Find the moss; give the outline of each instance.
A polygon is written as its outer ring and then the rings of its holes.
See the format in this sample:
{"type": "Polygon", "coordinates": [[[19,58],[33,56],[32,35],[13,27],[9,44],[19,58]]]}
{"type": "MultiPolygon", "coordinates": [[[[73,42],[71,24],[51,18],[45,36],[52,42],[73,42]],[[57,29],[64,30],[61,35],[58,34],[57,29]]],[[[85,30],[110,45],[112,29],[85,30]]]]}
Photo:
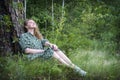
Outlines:
{"type": "Polygon", "coordinates": [[[13,0],[12,5],[12,6],[14,9],[23,10],[23,6],[24,7],[22,2],[14,2],[13,0]]]}

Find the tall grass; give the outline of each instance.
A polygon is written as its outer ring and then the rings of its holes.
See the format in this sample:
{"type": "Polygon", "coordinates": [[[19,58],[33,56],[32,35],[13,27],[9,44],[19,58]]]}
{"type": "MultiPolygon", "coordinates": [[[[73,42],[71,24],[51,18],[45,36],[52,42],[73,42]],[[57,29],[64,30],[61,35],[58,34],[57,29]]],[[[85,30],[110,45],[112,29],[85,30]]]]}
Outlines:
{"type": "Polygon", "coordinates": [[[88,80],[97,80],[95,79],[100,80],[119,80],[120,78],[119,79],[120,73],[119,75],[120,71],[120,60],[119,60],[114,56],[110,54],[106,53],[108,52],[95,50],[91,51],[87,50],[88,51],[84,50],[76,50],[75,52],[70,55],[70,57],[74,63],[78,64],[79,66],[88,72],[87,79],[88,80]]]}
{"type": "Polygon", "coordinates": [[[40,59],[39,58],[37,59],[31,60],[31,61],[26,58],[25,56],[21,57],[19,55],[15,55],[15,56],[0,58],[0,59],[4,61],[0,61],[2,65],[2,62],[3,64],[5,60],[6,63],[4,64],[4,68],[3,66],[2,68],[0,64],[1,69],[4,69],[4,74],[3,71],[0,75],[0,77],[3,77],[0,79],[9,80],[54,80],[52,79],[56,80],[60,79],[61,80],[65,79],[63,74],[62,73],[62,69],[64,69],[64,66],[60,66],[63,68],[61,69],[57,66],[59,66],[57,61],[52,59],[52,58],[48,60],[40,59]]]}
{"type": "Polygon", "coordinates": [[[87,76],[83,77],[78,74],[71,69],[66,67],[66,66],[59,64],[59,62],[52,58],[48,60],[38,59],[34,59],[36,60],[29,61],[25,56],[21,57],[18,55],[13,56],[9,57],[0,58],[0,64],[1,62],[0,68],[4,70],[4,72],[1,71],[0,77],[2,78],[0,79],[11,80],[119,80],[120,78],[119,79],[120,73],[119,75],[120,69],[120,62],[119,58],[114,57],[116,56],[111,55],[104,51],[92,50],[94,51],[86,50],[77,49],[75,50],[70,52],[69,55],[70,53],[69,57],[73,62],[74,63],[80,67],[84,70],[87,71],[87,76]]]}

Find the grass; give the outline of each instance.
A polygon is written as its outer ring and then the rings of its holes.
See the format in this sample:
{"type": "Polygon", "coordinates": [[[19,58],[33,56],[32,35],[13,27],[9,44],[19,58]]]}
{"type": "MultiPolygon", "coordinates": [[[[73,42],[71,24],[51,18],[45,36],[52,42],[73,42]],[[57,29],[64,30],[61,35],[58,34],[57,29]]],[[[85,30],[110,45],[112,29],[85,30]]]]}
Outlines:
{"type": "Polygon", "coordinates": [[[59,65],[58,61],[57,61],[53,59],[45,60],[45,61],[41,59],[36,59],[31,61],[27,60],[24,56],[22,57],[21,57],[18,55],[13,56],[4,58],[0,58],[0,68],[4,70],[0,70],[1,72],[0,77],[2,78],[0,79],[11,80],[119,80],[120,78],[119,79],[120,73],[119,75],[120,69],[120,62],[119,58],[115,57],[116,56],[111,55],[104,51],[104,52],[96,50],[91,51],[87,50],[75,50],[77,51],[72,52],[74,51],[70,52],[69,58],[74,62],[72,63],[74,63],[79,66],[83,69],[88,72],[87,76],[86,77],[82,77],[76,73],[71,69],[63,65],[59,65]]]}
{"type": "Polygon", "coordinates": [[[93,79],[97,80],[95,79],[100,80],[116,80],[120,79],[119,76],[120,76],[119,72],[120,74],[120,60],[118,60],[115,56],[111,55],[106,52],[99,51],[97,50],[91,51],[87,50],[89,51],[83,50],[78,50],[76,51],[70,55],[70,57],[74,63],[79,65],[80,67],[88,72],[87,78],[85,79],[90,80],[95,80],[93,79]]]}

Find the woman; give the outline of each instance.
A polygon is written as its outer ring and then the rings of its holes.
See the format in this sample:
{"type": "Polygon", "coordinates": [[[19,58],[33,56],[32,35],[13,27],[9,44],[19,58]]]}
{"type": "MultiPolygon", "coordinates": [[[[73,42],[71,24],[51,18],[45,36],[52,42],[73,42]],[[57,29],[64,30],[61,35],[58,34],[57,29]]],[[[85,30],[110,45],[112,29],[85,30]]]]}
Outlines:
{"type": "Polygon", "coordinates": [[[77,66],[73,64],[69,58],[61,51],[60,51],[56,45],[49,42],[48,40],[44,39],[43,38],[39,31],[38,27],[34,20],[30,19],[28,21],[27,19],[24,23],[24,26],[27,31],[27,32],[22,34],[19,39],[19,42],[22,49],[27,55],[28,53],[27,57],[32,60],[32,59],[39,58],[37,57],[41,58],[48,59],[52,57],[55,58],[62,63],[67,66],[74,69],[74,70],[83,76],[87,75],[86,74],[86,72],[77,66]],[[45,46],[47,46],[50,48],[45,49],[45,46]]]}

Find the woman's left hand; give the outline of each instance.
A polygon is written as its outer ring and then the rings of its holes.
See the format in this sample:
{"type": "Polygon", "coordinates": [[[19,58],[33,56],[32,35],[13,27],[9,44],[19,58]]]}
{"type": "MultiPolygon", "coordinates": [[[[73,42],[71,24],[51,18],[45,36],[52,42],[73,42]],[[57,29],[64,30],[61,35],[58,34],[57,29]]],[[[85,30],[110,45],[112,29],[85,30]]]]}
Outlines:
{"type": "Polygon", "coordinates": [[[58,46],[54,44],[52,44],[51,47],[54,51],[57,51],[58,50],[58,46]]]}

